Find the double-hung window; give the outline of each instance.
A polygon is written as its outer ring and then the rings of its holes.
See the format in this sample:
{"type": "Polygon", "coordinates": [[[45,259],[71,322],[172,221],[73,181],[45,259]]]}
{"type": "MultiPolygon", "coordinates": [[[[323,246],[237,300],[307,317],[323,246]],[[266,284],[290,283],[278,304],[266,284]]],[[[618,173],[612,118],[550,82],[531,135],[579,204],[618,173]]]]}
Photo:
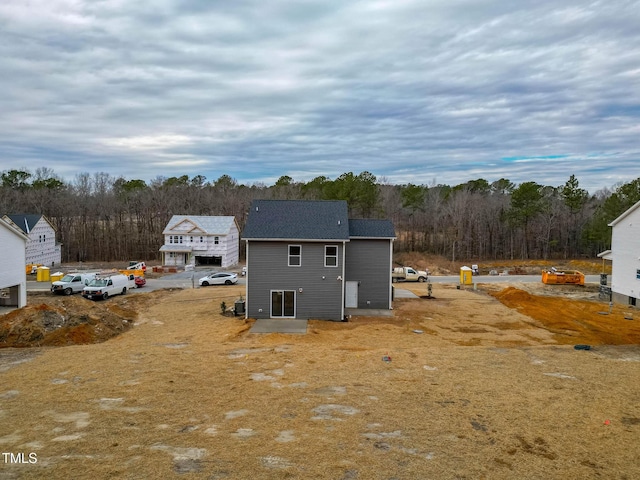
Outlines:
{"type": "Polygon", "coordinates": [[[301,266],[301,245],[288,245],[288,266],[301,266]]]}
{"type": "Polygon", "coordinates": [[[338,247],[335,245],[325,245],[324,266],[327,267],[338,267],[338,247]]]}

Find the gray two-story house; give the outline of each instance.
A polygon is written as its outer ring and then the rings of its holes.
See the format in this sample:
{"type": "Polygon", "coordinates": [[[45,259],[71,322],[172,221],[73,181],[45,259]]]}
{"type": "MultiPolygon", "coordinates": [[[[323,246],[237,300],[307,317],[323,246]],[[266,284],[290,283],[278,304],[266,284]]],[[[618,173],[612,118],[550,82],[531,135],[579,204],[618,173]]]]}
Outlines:
{"type": "Polygon", "coordinates": [[[246,292],[247,318],[284,318],[340,320],[345,319],[345,308],[392,309],[391,287],[392,249],[395,236],[393,225],[389,220],[359,219],[348,219],[347,202],[340,201],[255,200],[252,204],[242,236],[246,243],[247,275],[246,292]]]}

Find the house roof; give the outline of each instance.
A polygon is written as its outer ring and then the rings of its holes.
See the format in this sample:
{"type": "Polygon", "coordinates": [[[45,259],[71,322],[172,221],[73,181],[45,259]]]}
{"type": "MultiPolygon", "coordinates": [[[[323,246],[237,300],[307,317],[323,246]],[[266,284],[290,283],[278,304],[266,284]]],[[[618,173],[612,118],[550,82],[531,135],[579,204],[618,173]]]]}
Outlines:
{"type": "Polygon", "coordinates": [[[15,226],[11,223],[7,221],[3,218],[0,218],[0,226],[3,226],[8,230],[15,234],[21,238],[26,242],[28,240],[28,236],[21,230],[15,226]]]}
{"type": "Polygon", "coordinates": [[[251,205],[246,224],[242,236],[246,240],[280,240],[284,239],[295,240],[334,240],[348,241],[349,236],[348,210],[346,201],[266,200],[254,200],[251,205]]]}
{"type": "Polygon", "coordinates": [[[174,233],[172,229],[183,222],[188,221],[195,225],[199,230],[206,234],[213,235],[227,235],[235,223],[235,216],[202,216],[180,215],[173,215],[162,233],[167,234],[174,233]]]}
{"type": "Polygon", "coordinates": [[[10,219],[15,225],[21,229],[24,233],[29,234],[30,232],[35,226],[42,217],[42,214],[7,214],[6,217],[10,219]]]}
{"type": "Polygon", "coordinates": [[[634,204],[634,205],[624,212],[614,220],[610,223],[608,225],[612,227],[614,226],[637,209],[640,208],[640,201],[634,204]]]}
{"type": "Polygon", "coordinates": [[[356,237],[369,238],[385,238],[383,239],[395,238],[395,232],[393,224],[390,220],[372,219],[349,219],[349,234],[352,238],[356,237]]]}

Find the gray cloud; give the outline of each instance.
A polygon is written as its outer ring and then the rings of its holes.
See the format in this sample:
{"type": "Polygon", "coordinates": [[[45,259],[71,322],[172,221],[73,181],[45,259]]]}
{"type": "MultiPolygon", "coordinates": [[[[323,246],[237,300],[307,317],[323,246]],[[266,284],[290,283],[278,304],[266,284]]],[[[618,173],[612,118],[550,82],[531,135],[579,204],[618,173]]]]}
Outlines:
{"type": "Polygon", "coordinates": [[[321,174],[334,177],[346,171],[368,170],[397,183],[460,183],[480,177],[493,181],[504,176],[517,183],[532,180],[551,185],[561,185],[573,172],[590,191],[639,177],[640,99],[640,1],[556,3],[551,1],[481,2],[472,0],[336,2],[163,0],[154,2],[40,0],[27,3],[11,1],[0,6],[0,169],[46,166],[69,179],[78,171],[102,171],[131,178],[203,174],[210,180],[227,173],[242,182],[272,182],[285,173],[302,182],[321,174]]]}

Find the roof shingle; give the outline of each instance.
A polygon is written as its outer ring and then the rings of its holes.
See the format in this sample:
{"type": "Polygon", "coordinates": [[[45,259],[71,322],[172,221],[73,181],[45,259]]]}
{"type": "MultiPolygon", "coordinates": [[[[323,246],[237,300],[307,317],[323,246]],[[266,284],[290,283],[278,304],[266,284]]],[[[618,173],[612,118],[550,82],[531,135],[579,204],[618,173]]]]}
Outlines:
{"type": "Polygon", "coordinates": [[[242,237],[247,240],[286,239],[305,240],[349,240],[348,210],[346,201],[263,200],[253,200],[242,237]]]}
{"type": "Polygon", "coordinates": [[[171,234],[173,228],[185,220],[189,221],[206,234],[215,235],[215,234],[224,235],[228,234],[232,227],[235,221],[235,216],[202,216],[180,215],[173,215],[164,230],[162,234],[171,234]]]}
{"type": "Polygon", "coordinates": [[[26,233],[28,234],[35,226],[43,215],[37,214],[7,214],[6,216],[16,225],[26,233]]]}
{"type": "Polygon", "coordinates": [[[382,219],[349,219],[349,233],[350,237],[379,238],[395,238],[395,232],[393,224],[390,220],[382,219]]]}

